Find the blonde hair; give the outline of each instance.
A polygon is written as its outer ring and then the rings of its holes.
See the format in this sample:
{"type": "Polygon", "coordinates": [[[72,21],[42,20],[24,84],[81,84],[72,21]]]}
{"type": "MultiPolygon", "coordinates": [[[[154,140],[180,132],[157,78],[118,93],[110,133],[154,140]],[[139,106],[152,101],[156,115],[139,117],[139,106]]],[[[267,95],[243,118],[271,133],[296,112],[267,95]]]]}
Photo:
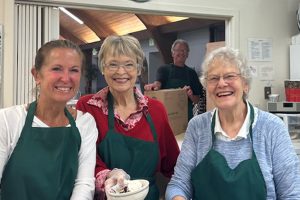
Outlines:
{"type": "Polygon", "coordinates": [[[115,36],[108,36],[104,41],[100,49],[98,56],[98,66],[101,72],[103,72],[103,69],[105,65],[105,59],[107,55],[117,56],[124,55],[134,58],[136,58],[138,72],[140,73],[143,66],[144,57],[144,53],[141,47],[140,43],[135,37],[127,35],[123,36],[117,36],[113,35],[115,36]]]}

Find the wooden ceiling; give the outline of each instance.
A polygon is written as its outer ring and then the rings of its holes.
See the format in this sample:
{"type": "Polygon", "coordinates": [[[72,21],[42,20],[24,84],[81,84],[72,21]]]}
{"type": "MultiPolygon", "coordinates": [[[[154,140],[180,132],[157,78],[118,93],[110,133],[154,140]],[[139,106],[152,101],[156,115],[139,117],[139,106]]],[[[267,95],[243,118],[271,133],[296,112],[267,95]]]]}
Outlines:
{"type": "Polygon", "coordinates": [[[178,33],[183,32],[191,31],[202,28],[211,26],[220,23],[224,23],[224,21],[216,20],[171,16],[153,15],[145,14],[127,13],[87,9],[81,9],[67,8],[67,10],[84,22],[84,24],[80,24],[60,10],[60,36],[63,38],[68,39],[82,46],[83,45],[102,42],[108,35],[123,35],[130,34],[141,40],[144,39],[152,38],[157,47],[162,54],[163,57],[170,57],[170,49],[171,45],[176,38],[178,33]]]}

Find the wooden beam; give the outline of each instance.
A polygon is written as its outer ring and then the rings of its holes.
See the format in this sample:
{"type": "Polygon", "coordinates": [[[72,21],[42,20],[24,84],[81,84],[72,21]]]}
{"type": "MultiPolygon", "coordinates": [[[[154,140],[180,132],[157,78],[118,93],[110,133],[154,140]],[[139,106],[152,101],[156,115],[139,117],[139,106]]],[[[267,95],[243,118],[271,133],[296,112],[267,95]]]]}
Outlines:
{"type": "Polygon", "coordinates": [[[101,40],[101,41],[90,43],[80,45],[80,48],[83,50],[91,49],[96,48],[98,50],[99,50],[103,42],[103,40],[101,40]]]}
{"type": "Polygon", "coordinates": [[[173,61],[171,52],[171,48],[172,44],[177,37],[177,35],[172,33],[166,34],[162,34],[159,29],[155,26],[153,24],[153,20],[152,22],[151,18],[146,15],[138,14],[135,15],[139,18],[139,19],[145,26],[150,34],[155,43],[156,46],[160,52],[165,63],[172,63],[173,61]]]}
{"type": "Polygon", "coordinates": [[[148,30],[141,30],[143,31],[139,31],[130,33],[130,35],[134,36],[136,38],[140,41],[142,40],[146,40],[152,37],[152,34],[151,36],[148,30]]]}
{"type": "Polygon", "coordinates": [[[220,23],[224,22],[223,23],[225,22],[221,20],[212,20],[202,19],[190,18],[188,19],[171,23],[160,26],[159,29],[162,34],[172,33],[175,32],[179,33],[180,32],[191,31],[207,27],[208,29],[211,25],[220,23]]]}
{"type": "Polygon", "coordinates": [[[77,45],[83,44],[86,42],[84,41],[80,38],[78,38],[78,37],[74,35],[62,26],[60,24],[60,35],[64,38],[74,42],[74,43],[79,44],[77,45]]]}
{"type": "Polygon", "coordinates": [[[105,25],[98,21],[97,21],[96,17],[91,16],[88,11],[75,9],[68,8],[69,11],[73,14],[81,19],[88,28],[92,30],[100,39],[101,40],[105,39],[106,37],[110,35],[115,34],[115,32],[111,29],[105,25]]]}

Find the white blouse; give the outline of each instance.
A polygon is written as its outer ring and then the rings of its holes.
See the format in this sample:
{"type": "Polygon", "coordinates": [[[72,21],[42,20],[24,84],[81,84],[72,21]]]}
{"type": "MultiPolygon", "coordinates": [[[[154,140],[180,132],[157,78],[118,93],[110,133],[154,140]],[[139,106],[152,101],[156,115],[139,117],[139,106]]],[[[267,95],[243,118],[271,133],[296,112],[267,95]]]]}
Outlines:
{"type": "MultiPolygon", "coordinates": [[[[78,154],[78,159],[79,163],[77,176],[73,190],[71,200],[92,200],[94,195],[94,191],[95,187],[94,182],[94,172],[96,161],[96,142],[98,134],[95,121],[93,117],[88,113],[82,113],[81,111],[77,111],[76,125],[80,133],[81,137],[81,143],[80,150],[78,154]]],[[[2,174],[5,166],[11,155],[17,143],[24,125],[27,113],[26,106],[28,105],[19,105],[6,108],[0,110],[0,179],[2,178],[2,174]]],[[[36,117],[34,117],[32,125],[34,127],[49,127],[36,117]]]]}

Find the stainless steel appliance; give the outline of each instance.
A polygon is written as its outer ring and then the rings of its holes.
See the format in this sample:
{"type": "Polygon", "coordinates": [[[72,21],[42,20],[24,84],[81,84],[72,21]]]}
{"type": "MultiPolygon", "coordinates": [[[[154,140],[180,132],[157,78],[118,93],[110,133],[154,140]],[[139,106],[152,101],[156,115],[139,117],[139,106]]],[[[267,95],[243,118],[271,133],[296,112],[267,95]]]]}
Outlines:
{"type": "Polygon", "coordinates": [[[268,111],[272,113],[296,113],[294,114],[300,113],[300,102],[268,102],[267,107],[268,111]]]}
{"type": "Polygon", "coordinates": [[[277,116],[281,118],[287,127],[290,134],[291,139],[294,140],[300,140],[300,114],[294,114],[280,113],[276,113],[277,116]]]}
{"type": "Polygon", "coordinates": [[[268,111],[276,115],[281,118],[288,129],[290,136],[296,152],[299,158],[300,158],[300,102],[268,102],[268,111]]]}

